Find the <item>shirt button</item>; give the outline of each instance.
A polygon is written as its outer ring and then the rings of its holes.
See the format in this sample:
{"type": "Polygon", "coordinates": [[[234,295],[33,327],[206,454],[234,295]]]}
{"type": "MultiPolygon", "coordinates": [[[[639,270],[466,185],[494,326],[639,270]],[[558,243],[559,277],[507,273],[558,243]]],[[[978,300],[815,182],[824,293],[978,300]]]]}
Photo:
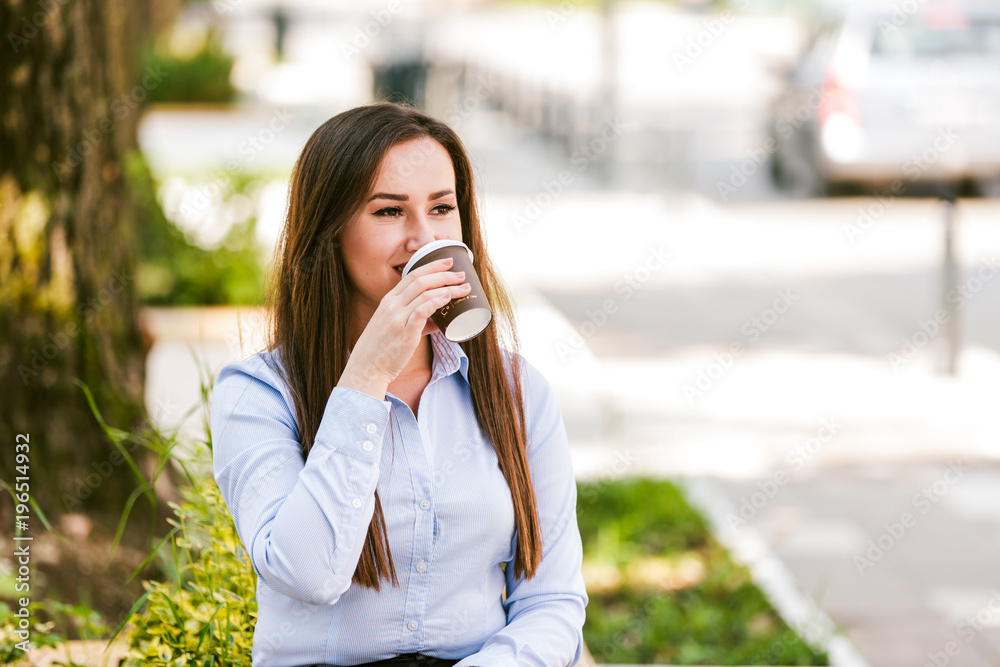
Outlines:
{"type": "Polygon", "coordinates": [[[415,620],[411,620],[408,624],[407,628],[411,631],[416,631],[418,627],[418,623],[415,620]]]}
{"type": "Polygon", "coordinates": [[[431,503],[427,500],[425,499],[420,501],[420,508],[425,511],[429,509],[431,503]]]}
{"type": "Polygon", "coordinates": [[[370,440],[366,440],[362,445],[364,450],[367,451],[371,451],[373,448],[373,444],[370,440]]]}
{"type": "Polygon", "coordinates": [[[353,507],[358,508],[362,507],[362,502],[360,498],[355,498],[352,502],[353,507]]]}
{"type": "Polygon", "coordinates": [[[377,426],[373,423],[369,423],[366,427],[366,431],[370,434],[374,434],[377,430],[377,426]]]}
{"type": "Polygon", "coordinates": [[[420,573],[424,573],[427,568],[427,567],[424,561],[421,561],[416,564],[416,570],[420,573]]]}

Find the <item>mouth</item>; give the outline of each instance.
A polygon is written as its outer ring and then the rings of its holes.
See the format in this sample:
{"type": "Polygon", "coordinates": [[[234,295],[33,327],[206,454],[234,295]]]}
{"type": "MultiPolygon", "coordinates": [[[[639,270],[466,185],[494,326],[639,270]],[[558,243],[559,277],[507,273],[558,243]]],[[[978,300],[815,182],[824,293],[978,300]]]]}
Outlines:
{"type": "Polygon", "coordinates": [[[404,267],[405,267],[405,263],[397,266],[393,267],[396,272],[401,276],[402,276],[402,272],[404,267]]]}

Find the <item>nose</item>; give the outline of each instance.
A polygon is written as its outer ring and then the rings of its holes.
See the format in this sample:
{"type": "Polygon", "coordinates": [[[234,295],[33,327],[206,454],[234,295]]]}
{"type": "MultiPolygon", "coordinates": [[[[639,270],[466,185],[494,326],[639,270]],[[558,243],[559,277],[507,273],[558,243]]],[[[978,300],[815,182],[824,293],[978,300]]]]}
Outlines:
{"type": "Polygon", "coordinates": [[[407,235],[406,248],[408,252],[414,252],[423,246],[435,240],[432,224],[427,213],[418,212],[409,218],[407,228],[407,235]]]}

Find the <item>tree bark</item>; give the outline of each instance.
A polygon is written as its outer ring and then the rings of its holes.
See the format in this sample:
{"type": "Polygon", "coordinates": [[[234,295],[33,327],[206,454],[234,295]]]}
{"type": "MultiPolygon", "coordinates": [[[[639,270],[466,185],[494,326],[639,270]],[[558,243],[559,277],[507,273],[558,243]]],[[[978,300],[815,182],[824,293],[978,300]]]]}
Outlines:
{"type": "MultiPolygon", "coordinates": [[[[157,15],[156,3],[119,0],[0,0],[0,100],[0,313],[0,440],[3,444],[0,478],[13,481],[15,436],[26,433],[30,438],[30,484],[33,497],[50,517],[74,510],[112,528],[138,481],[90,411],[82,389],[73,383],[76,377],[89,387],[108,425],[128,431],[142,424],[146,347],[138,323],[136,273],[141,208],[126,180],[125,166],[137,148],[136,128],[142,99],[168,72],[140,71],[140,52],[167,17],[157,15]]],[[[0,510],[5,531],[14,523],[11,515],[0,510]]],[[[30,530],[42,530],[36,516],[30,530]]],[[[142,454],[133,444],[132,455],[142,454]]]]}

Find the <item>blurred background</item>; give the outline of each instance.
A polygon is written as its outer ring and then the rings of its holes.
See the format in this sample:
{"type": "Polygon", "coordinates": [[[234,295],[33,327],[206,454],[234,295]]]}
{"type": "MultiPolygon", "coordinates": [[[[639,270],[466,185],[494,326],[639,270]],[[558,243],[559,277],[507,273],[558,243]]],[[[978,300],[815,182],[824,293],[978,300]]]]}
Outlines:
{"type": "MultiPolygon", "coordinates": [[[[202,387],[229,360],[251,355],[263,345],[262,285],[282,223],[289,173],[311,131],[340,111],[375,100],[406,100],[451,124],[473,158],[488,246],[517,298],[523,351],[557,389],[579,481],[644,475],[685,480],[736,551],[749,539],[772,555],[795,594],[773,603],[788,615],[807,600],[843,630],[860,665],[994,665],[1000,663],[1000,423],[1000,287],[1000,52],[1000,4],[970,0],[810,1],[244,0],[78,3],[3,1],[2,8],[0,191],[0,367],[3,373],[2,441],[31,433],[33,493],[65,533],[85,542],[113,530],[134,489],[75,377],[83,381],[112,429],[144,423],[191,434],[203,431],[202,387]]],[[[74,591],[81,576],[98,578],[89,601],[112,616],[137,595],[114,590],[136,563],[105,572],[85,551],[57,545],[35,553],[51,587],[74,591]]],[[[6,535],[15,515],[6,499],[0,510],[6,535]]],[[[14,479],[13,455],[4,456],[3,478],[14,479]]],[[[159,497],[178,499],[165,477],[159,497]]]]}

